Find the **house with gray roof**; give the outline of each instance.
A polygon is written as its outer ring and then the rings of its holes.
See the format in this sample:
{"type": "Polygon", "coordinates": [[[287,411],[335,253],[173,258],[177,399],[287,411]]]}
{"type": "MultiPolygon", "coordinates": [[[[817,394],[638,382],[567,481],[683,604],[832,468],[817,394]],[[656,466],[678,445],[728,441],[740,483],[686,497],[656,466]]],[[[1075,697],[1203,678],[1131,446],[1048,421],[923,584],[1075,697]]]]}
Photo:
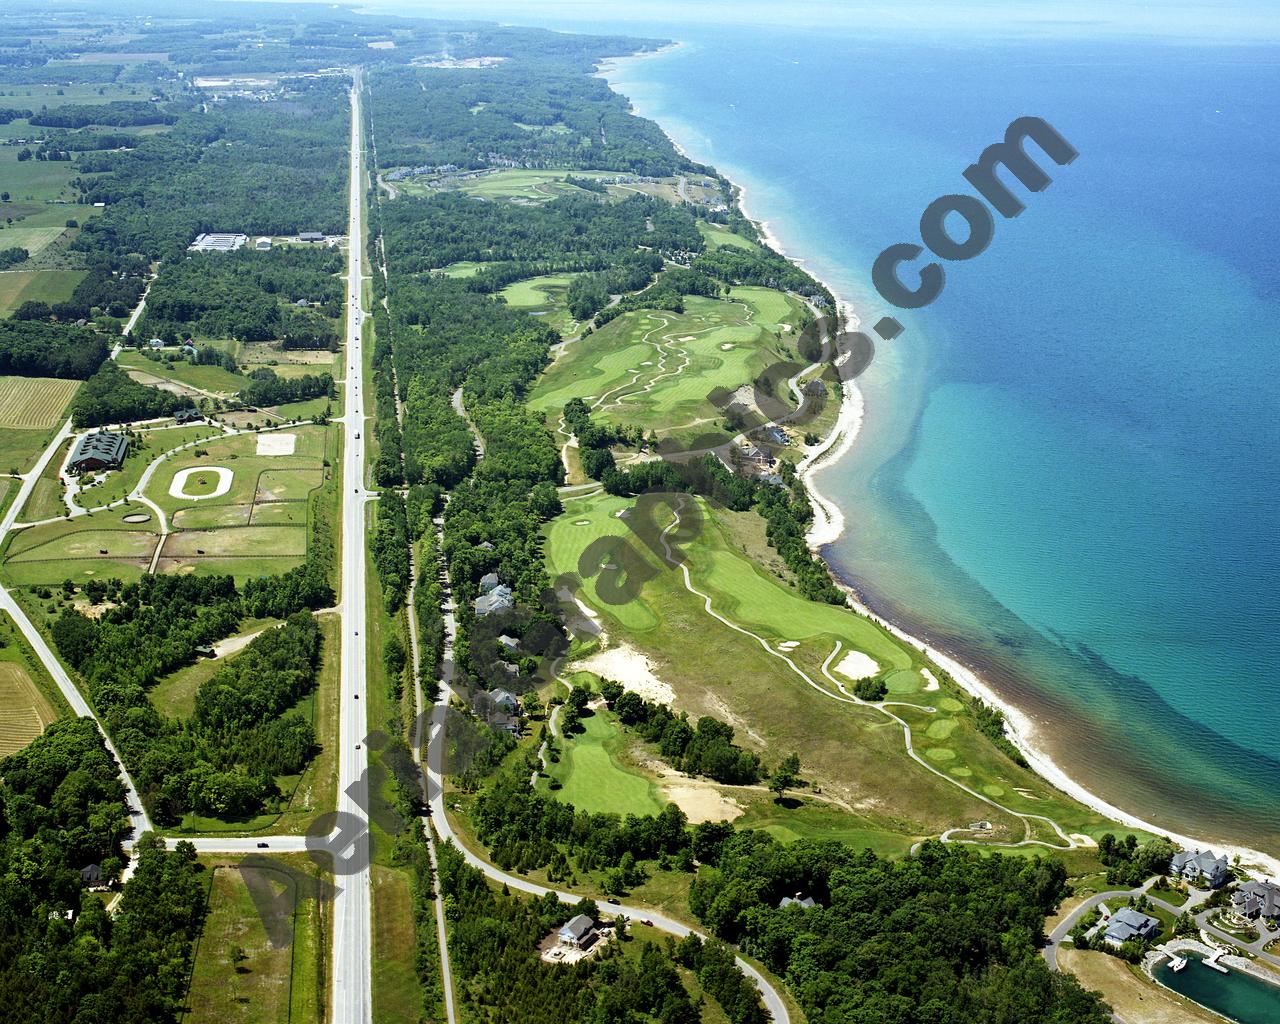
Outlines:
{"type": "Polygon", "coordinates": [[[796,893],[794,897],[790,896],[783,897],[778,905],[778,909],[782,909],[790,906],[798,906],[804,909],[812,909],[818,906],[815,900],[811,897],[805,896],[800,893],[796,893]]]}
{"type": "Polygon", "coordinates": [[[515,637],[504,634],[497,637],[497,642],[503,649],[509,653],[515,653],[519,651],[520,647],[520,641],[515,637]]]}
{"type": "Polygon", "coordinates": [[[1140,912],[1131,907],[1123,907],[1112,916],[1103,936],[1105,943],[1118,948],[1125,942],[1134,941],[1143,942],[1153,940],[1160,930],[1160,922],[1155,918],[1140,912]]]}
{"type": "Polygon", "coordinates": [[[69,469],[74,473],[83,473],[106,469],[119,469],[123,462],[129,445],[128,439],[122,434],[100,431],[96,433],[82,435],[76,444],[68,463],[69,469]]]}
{"type": "Polygon", "coordinates": [[[519,699],[511,692],[505,689],[500,688],[489,691],[489,697],[495,707],[499,708],[508,715],[517,715],[520,710],[519,699]]]}
{"type": "Polygon", "coordinates": [[[1212,851],[1193,851],[1183,850],[1172,857],[1170,870],[1192,884],[1208,888],[1219,888],[1229,879],[1229,865],[1225,855],[1215,856],[1212,851]]]}
{"type": "Polygon", "coordinates": [[[1233,912],[1243,918],[1252,920],[1261,918],[1273,923],[1280,922],[1280,885],[1267,881],[1249,881],[1241,884],[1233,894],[1231,900],[1233,912]]]}
{"type": "Polygon", "coordinates": [[[496,572],[490,572],[482,576],[479,582],[480,593],[485,594],[490,592],[500,585],[500,579],[496,572]]]}
{"type": "Polygon", "coordinates": [[[477,616],[484,617],[499,612],[511,611],[514,606],[513,593],[507,586],[500,584],[495,587],[475,600],[474,609],[477,616]]]}
{"type": "Polygon", "coordinates": [[[580,914],[572,918],[561,927],[559,934],[559,940],[562,944],[576,948],[583,949],[591,945],[596,935],[595,922],[588,916],[580,914]]]}

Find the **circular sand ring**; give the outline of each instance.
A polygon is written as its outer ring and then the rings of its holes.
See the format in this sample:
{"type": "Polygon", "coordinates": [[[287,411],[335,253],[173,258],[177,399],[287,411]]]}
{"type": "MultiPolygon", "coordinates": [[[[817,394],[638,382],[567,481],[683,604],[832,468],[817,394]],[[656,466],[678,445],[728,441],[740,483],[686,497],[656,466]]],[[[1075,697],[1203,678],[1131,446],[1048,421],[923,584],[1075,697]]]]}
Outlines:
{"type": "Polygon", "coordinates": [[[188,500],[204,500],[221,496],[230,490],[233,478],[232,470],[224,467],[201,467],[197,466],[181,470],[175,475],[169,489],[170,496],[188,500]],[[212,473],[218,475],[218,482],[214,489],[206,494],[191,494],[186,489],[187,482],[194,474],[212,473]]]}

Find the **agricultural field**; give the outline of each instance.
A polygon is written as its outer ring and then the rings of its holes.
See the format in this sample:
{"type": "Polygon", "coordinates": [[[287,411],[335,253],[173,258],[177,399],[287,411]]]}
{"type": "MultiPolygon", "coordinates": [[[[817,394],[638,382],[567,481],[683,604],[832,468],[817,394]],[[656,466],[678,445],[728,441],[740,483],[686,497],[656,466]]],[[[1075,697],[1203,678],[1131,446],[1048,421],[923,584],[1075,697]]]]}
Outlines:
{"type": "MultiPolygon", "coordinates": [[[[6,628],[6,646],[0,653],[0,757],[7,756],[24,748],[58,717],[58,710],[34,682],[12,638],[12,628],[6,628]]],[[[4,618],[7,627],[11,621],[6,614],[4,618]]]]}
{"type": "MultiPolygon", "coordinates": [[[[26,202],[50,202],[56,200],[72,200],[76,197],[69,183],[77,175],[73,162],[57,161],[17,160],[19,146],[2,146],[0,150],[0,178],[13,203],[26,202]]],[[[53,212],[60,214],[61,219],[56,226],[61,230],[68,218],[82,216],[83,207],[68,203],[57,205],[53,212]]],[[[20,240],[21,225],[0,229],[0,247],[25,244],[20,240]]]]}
{"type": "MultiPolygon", "coordinates": [[[[616,646],[622,643],[621,672],[650,670],[676,693],[676,706],[694,715],[713,714],[734,724],[740,742],[761,752],[768,763],[793,750],[801,753],[803,777],[839,806],[858,812],[858,828],[918,837],[986,818],[995,824],[994,838],[1021,841],[1029,825],[948,781],[954,780],[1018,812],[1051,815],[1070,831],[1101,834],[1107,823],[1062,797],[1037,776],[1014,765],[981,737],[960,693],[941,686],[922,656],[865,618],[843,608],[805,601],[779,573],[763,568],[743,531],[728,528],[705,502],[696,501],[702,522],[681,545],[694,593],[687,588],[683,576],[642,543],[632,540],[633,558],[654,573],[634,598],[615,604],[601,596],[601,580],[616,588],[621,568],[604,568],[577,591],[616,646]],[[906,756],[902,727],[877,708],[840,699],[858,676],[875,673],[888,683],[893,712],[911,725],[913,743],[929,768],[906,756]],[[885,778],[895,779],[892,805],[882,796],[885,778]],[[707,600],[721,620],[707,613],[707,600]]],[[[598,537],[630,535],[624,519],[633,514],[635,501],[598,494],[566,501],[566,511],[547,528],[546,552],[551,575],[578,572],[580,556],[598,537]]],[[[660,506],[654,518],[660,528],[670,521],[670,512],[660,506]]]]}
{"type": "Polygon", "coordinates": [[[7,271],[0,274],[0,317],[8,316],[26,301],[38,301],[51,304],[69,299],[76,286],[86,273],[79,270],[49,270],[45,271],[7,271]]]}
{"type": "Polygon", "coordinates": [[[537,277],[516,282],[503,289],[499,294],[513,308],[522,310],[543,320],[563,335],[575,333],[579,326],[566,309],[565,295],[570,283],[576,275],[569,273],[562,273],[537,277]]]}
{"type": "Polygon", "coordinates": [[[772,362],[796,358],[787,339],[791,321],[800,314],[786,295],[761,288],[741,288],[728,301],[686,296],[684,314],[643,310],[619,316],[603,328],[565,348],[562,356],[547,369],[533,390],[528,403],[533,410],[547,412],[553,423],[567,401],[578,396],[606,420],[683,442],[717,433],[726,441],[734,434],[724,428],[724,415],[708,398],[717,388],[729,393],[748,384],[772,362]]]}
{"type": "Polygon", "coordinates": [[[320,889],[311,889],[308,880],[320,881],[319,871],[305,855],[204,858],[210,870],[209,912],[198,942],[184,1019],[189,1024],[284,1024],[291,1020],[322,1020],[327,999],[326,948],[331,927],[331,901],[315,899],[320,889]],[[268,895],[282,897],[271,906],[279,908],[269,934],[247,883],[247,876],[264,886],[268,895]]]}
{"type": "Polygon", "coordinates": [[[54,378],[0,376],[0,472],[27,471],[48,443],[53,429],[63,421],[66,407],[79,385],[79,381],[54,378]]]}

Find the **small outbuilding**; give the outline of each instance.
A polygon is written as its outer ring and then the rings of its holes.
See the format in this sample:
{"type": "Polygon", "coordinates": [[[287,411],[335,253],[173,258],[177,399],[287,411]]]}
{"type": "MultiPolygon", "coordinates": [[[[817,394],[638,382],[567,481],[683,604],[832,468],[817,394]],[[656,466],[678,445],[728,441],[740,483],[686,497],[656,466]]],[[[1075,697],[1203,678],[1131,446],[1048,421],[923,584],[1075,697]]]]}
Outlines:
{"type": "Polygon", "coordinates": [[[75,473],[82,473],[108,469],[119,469],[123,462],[128,448],[128,439],[122,434],[101,431],[96,433],[82,435],[76,444],[68,464],[71,471],[75,473]]]}

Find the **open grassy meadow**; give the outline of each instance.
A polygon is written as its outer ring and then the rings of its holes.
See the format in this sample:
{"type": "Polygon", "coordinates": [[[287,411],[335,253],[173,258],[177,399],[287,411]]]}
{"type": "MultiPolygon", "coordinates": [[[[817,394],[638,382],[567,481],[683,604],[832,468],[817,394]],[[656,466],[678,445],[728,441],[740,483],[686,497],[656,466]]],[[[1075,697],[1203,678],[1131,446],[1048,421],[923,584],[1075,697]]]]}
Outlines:
{"type": "Polygon", "coordinates": [[[476,178],[460,179],[456,178],[440,179],[429,184],[424,180],[410,180],[394,184],[397,192],[420,195],[440,191],[457,191],[491,200],[518,200],[526,202],[544,202],[564,194],[583,191],[565,181],[566,176],[571,175],[581,178],[602,178],[615,176],[613,172],[585,171],[570,172],[551,170],[502,169],[476,178]]]}
{"type": "Polygon", "coordinates": [[[290,1021],[324,1021],[328,999],[327,946],[331,925],[332,902],[318,899],[308,881],[319,878],[316,866],[302,854],[248,858],[205,858],[210,868],[209,910],[197,947],[184,1020],[189,1024],[286,1024],[290,1021]],[[278,911],[269,933],[248,886],[251,880],[278,898],[278,911]],[[277,946],[280,937],[289,940],[277,946]]]}
{"type": "Polygon", "coordinates": [[[789,297],[765,288],[740,288],[727,301],[686,296],[684,314],[649,310],[624,314],[592,334],[569,345],[544,374],[530,396],[529,407],[555,418],[571,398],[581,398],[606,421],[638,427],[682,442],[718,432],[727,441],[733,433],[724,429],[724,415],[708,398],[715,391],[731,392],[752,382],[759,373],[776,361],[795,358],[789,342],[784,340],[801,313],[789,297]]]}
{"type": "Polygon", "coordinates": [[[118,358],[119,365],[142,383],[152,384],[169,381],[223,397],[231,398],[248,384],[248,378],[215,365],[194,365],[182,358],[166,361],[153,360],[137,351],[122,351],[118,358]]]}
{"type": "Polygon", "coordinates": [[[76,286],[86,273],[79,270],[48,270],[44,271],[7,271],[0,274],[0,317],[8,316],[26,301],[39,301],[47,303],[61,302],[69,299],[76,286]]]}
{"type": "Polygon", "coordinates": [[[760,246],[752,240],[731,231],[724,227],[700,220],[697,225],[698,229],[709,247],[713,249],[726,245],[733,245],[751,251],[759,251],[760,246]]]}
{"type": "MultiPolygon", "coordinates": [[[[804,778],[861,818],[858,828],[912,836],[933,834],[983,818],[996,824],[992,838],[1021,842],[1030,827],[951,783],[950,778],[1019,812],[1051,815],[1072,832],[1104,831],[1107,823],[1062,797],[1037,776],[1013,764],[978,733],[964,696],[926,681],[924,658],[873,623],[847,609],[803,600],[781,573],[762,566],[747,531],[727,526],[704,502],[698,502],[703,524],[680,544],[696,594],[686,589],[683,576],[642,543],[631,539],[635,564],[651,574],[635,598],[616,604],[604,597],[621,582],[622,568],[606,568],[580,585],[579,593],[614,642],[625,641],[650,660],[653,672],[676,692],[677,706],[693,715],[714,714],[736,726],[739,741],[759,751],[769,765],[790,751],[800,752],[804,778]],[[874,662],[874,671],[892,684],[891,709],[911,725],[914,746],[935,772],[906,756],[902,727],[876,708],[839,699],[854,680],[840,669],[848,654],[874,662]],[[726,623],[706,612],[707,600],[726,623]]],[[[600,494],[566,501],[566,510],[547,530],[546,550],[551,574],[576,573],[587,546],[602,536],[630,537],[624,518],[634,513],[634,501],[600,494]]],[[[664,526],[671,514],[660,507],[655,522],[664,526]]],[[[1029,829],[1032,837],[1051,838],[1049,830],[1029,829]]],[[[607,566],[626,564],[611,553],[607,566]]],[[[769,820],[771,827],[785,828],[785,820],[769,820]]]]}
{"type": "MultiPolygon", "coordinates": [[[[74,163],[65,161],[18,160],[19,146],[0,146],[0,179],[11,196],[11,202],[44,202],[73,199],[74,195],[69,183],[76,175],[74,163]]],[[[20,241],[22,226],[0,228],[0,249],[21,244],[34,254],[35,250],[20,241]]],[[[78,216],[80,208],[73,204],[59,204],[57,209],[62,213],[55,235],[64,228],[66,219],[78,216]]]]}

